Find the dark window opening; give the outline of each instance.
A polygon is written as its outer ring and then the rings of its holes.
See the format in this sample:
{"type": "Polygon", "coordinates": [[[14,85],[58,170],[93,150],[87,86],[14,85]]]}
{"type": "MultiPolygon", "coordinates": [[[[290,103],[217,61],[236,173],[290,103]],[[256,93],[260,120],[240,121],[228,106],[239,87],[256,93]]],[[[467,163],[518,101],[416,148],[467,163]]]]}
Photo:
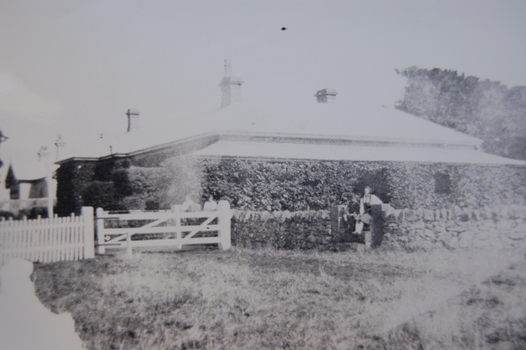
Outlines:
{"type": "Polygon", "coordinates": [[[448,173],[439,172],[434,175],[435,181],[435,193],[438,194],[450,194],[451,192],[451,187],[452,187],[450,174],[448,173]]]}

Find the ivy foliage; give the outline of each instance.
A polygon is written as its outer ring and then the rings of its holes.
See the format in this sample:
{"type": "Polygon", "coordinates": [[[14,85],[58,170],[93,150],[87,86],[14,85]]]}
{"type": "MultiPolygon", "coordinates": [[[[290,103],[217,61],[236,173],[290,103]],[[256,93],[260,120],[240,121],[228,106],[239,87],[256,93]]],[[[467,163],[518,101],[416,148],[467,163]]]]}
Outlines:
{"type": "Polygon", "coordinates": [[[361,194],[365,186],[371,186],[375,194],[385,203],[389,203],[398,208],[418,208],[435,209],[458,205],[463,207],[508,204],[526,204],[526,169],[518,167],[498,167],[467,165],[361,162],[315,161],[296,161],[292,162],[231,159],[225,159],[220,161],[203,160],[203,174],[202,189],[203,197],[211,195],[218,199],[228,200],[234,208],[246,210],[287,210],[291,211],[312,210],[329,210],[331,205],[347,203],[351,193],[361,194]],[[436,179],[447,175],[447,183],[451,188],[437,190],[436,179]]]}
{"type": "Polygon", "coordinates": [[[362,164],[339,162],[303,162],[297,161],[291,162],[226,159],[219,162],[210,162],[204,161],[205,175],[203,183],[203,189],[204,195],[210,194],[217,198],[228,200],[236,208],[251,210],[288,210],[292,211],[328,209],[332,205],[346,202],[352,192],[361,192],[366,183],[382,191],[381,196],[387,201],[389,197],[388,186],[384,183],[381,176],[367,176],[383,172],[379,164],[370,164],[365,171],[362,164]],[[367,182],[366,177],[372,181],[367,182]]]}
{"type": "MultiPolygon", "coordinates": [[[[81,205],[100,206],[106,209],[166,209],[175,204],[181,204],[187,195],[191,195],[196,202],[205,202],[211,194],[215,200],[228,200],[233,208],[244,210],[290,211],[327,210],[333,205],[348,203],[352,193],[361,195],[365,186],[370,186],[380,199],[396,208],[425,209],[447,208],[456,205],[463,207],[475,207],[517,204],[526,204],[526,169],[522,167],[494,167],[488,166],[376,162],[250,160],[246,159],[205,159],[187,156],[168,159],[159,167],[113,167],[111,173],[104,176],[105,182],[95,178],[95,163],[67,167],[74,176],[64,183],[59,182],[59,189],[63,196],[59,201],[59,207],[71,202],[78,206],[74,210],[80,211],[81,205]]],[[[59,171],[58,175],[65,178],[66,174],[59,171]]]]}
{"type": "Polygon", "coordinates": [[[132,167],[125,170],[127,183],[126,190],[127,195],[121,199],[121,206],[127,209],[140,209],[153,210],[166,207],[166,193],[170,184],[171,176],[167,168],[159,167],[150,167],[146,168],[136,167],[132,167]]]}
{"type": "Polygon", "coordinates": [[[95,208],[116,209],[115,204],[116,193],[113,182],[96,181],[92,182],[85,188],[83,198],[83,206],[91,206],[95,208]]]}
{"type": "Polygon", "coordinates": [[[57,208],[56,213],[60,216],[66,216],[72,213],[80,214],[81,206],[86,205],[83,197],[84,191],[94,180],[94,176],[97,164],[94,162],[79,162],[69,162],[61,165],[57,171],[57,208]]]}

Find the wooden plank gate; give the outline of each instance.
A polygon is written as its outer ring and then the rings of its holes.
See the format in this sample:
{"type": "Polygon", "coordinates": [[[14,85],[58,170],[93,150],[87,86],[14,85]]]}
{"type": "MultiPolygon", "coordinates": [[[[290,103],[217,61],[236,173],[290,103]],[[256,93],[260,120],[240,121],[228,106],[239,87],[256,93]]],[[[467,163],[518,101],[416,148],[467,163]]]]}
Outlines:
{"type": "Polygon", "coordinates": [[[20,220],[14,220],[0,221],[0,265],[10,258],[18,258],[45,263],[49,262],[79,260],[94,257],[94,219],[92,207],[82,207],[81,216],[55,217],[46,219],[20,220]]]}
{"type": "Polygon", "coordinates": [[[172,210],[154,211],[139,211],[128,213],[114,213],[98,208],[96,212],[96,219],[97,254],[104,254],[107,248],[126,248],[128,255],[132,254],[133,247],[159,247],[171,246],[177,249],[181,249],[183,245],[208,244],[217,244],[220,249],[229,249],[231,245],[230,225],[232,214],[228,201],[219,201],[217,211],[182,212],[180,205],[173,206],[172,210]]]}

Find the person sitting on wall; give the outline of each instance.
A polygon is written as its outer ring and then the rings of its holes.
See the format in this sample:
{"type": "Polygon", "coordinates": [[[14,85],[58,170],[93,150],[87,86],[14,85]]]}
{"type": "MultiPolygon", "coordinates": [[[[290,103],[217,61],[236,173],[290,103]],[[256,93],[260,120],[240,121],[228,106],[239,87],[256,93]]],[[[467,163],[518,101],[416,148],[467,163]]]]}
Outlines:
{"type": "Polygon", "coordinates": [[[364,195],[360,198],[359,207],[359,213],[354,215],[356,222],[354,234],[362,234],[364,227],[370,228],[369,227],[372,220],[372,205],[383,204],[383,202],[375,195],[371,193],[371,189],[368,185],[364,189],[364,195]]]}
{"type": "Polygon", "coordinates": [[[191,196],[190,195],[186,195],[184,203],[183,202],[181,210],[185,212],[190,212],[201,211],[201,207],[199,204],[195,203],[191,196]]]}
{"type": "Polygon", "coordinates": [[[348,227],[348,231],[353,233],[356,229],[356,220],[355,215],[359,215],[360,204],[359,203],[360,199],[358,195],[354,193],[351,193],[350,198],[350,200],[346,209],[346,213],[344,215],[344,219],[348,227]]]}
{"type": "Polygon", "coordinates": [[[214,211],[218,210],[218,203],[214,201],[213,197],[211,194],[208,201],[204,203],[203,207],[203,211],[214,211]]]}

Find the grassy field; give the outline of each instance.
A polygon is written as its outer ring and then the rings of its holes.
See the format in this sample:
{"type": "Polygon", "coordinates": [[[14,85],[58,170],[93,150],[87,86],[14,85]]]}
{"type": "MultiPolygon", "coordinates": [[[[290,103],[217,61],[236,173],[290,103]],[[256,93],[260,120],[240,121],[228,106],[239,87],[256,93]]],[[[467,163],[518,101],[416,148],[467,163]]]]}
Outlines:
{"type": "Polygon", "coordinates": [[[523,250],[493,251],[438,251],[409,253],[378,250],[369,252],[353,251],[335,253],[234,249],[229,251],[201,250],[174,252],[142,252],[129,259],[119,254],[83,261],[46,264],[36,264],[36,291],[42,302],[56,313],[70,311],[76,322],[77,331],[89,349],[467,349],[526,349],[526,260],[523,250]]]}

